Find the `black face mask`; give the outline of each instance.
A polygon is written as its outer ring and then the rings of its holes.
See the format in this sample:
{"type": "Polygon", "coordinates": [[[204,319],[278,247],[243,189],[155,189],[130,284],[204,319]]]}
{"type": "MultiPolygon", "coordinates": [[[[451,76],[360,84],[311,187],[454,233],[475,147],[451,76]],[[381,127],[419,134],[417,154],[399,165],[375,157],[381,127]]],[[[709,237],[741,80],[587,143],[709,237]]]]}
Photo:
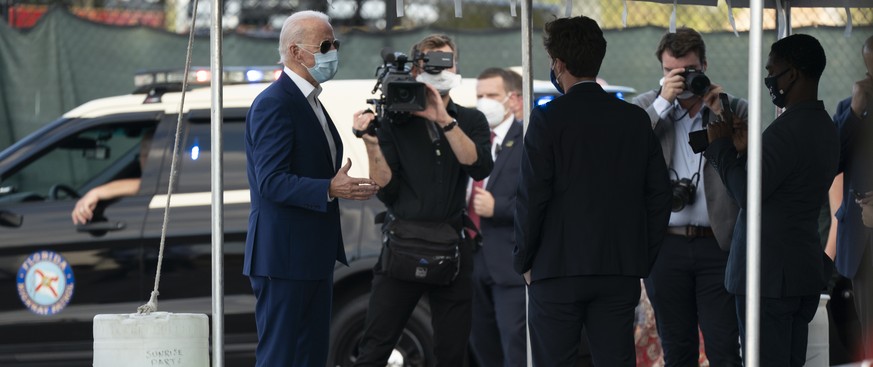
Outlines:
{"type": "Polygon", "coordinates": [[[790,70],[790,68],[786,68],[786,69],[776,75],[767,77],[764,78],[764,83],[766,87],[767,87],[771,97],[772,103],[776,106],[783,109],[786,105],[785,96],[788,91],[793,85],[793,81],[787,88],[783,89],[777,89],[777,82],[779,78],[790,70]]]}

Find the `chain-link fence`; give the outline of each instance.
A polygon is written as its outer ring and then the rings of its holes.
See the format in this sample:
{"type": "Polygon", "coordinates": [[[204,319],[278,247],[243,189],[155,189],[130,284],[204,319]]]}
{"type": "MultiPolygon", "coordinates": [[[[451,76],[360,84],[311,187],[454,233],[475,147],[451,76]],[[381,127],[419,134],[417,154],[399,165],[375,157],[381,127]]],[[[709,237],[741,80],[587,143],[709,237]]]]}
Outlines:
{"type": "MultiPolygon", "coordinates": [[[[138,69],[180,67],[184,64],[185,35],[192,23],[193,0],[0,0],[0,149],[78,105],[91,99],[133,91],[133,73],[138,69]]],[[[374,70],[381,62],[379,50],[387,46],[403,52],[427,33],[444,32],[453,37],[459,46],[459,71],[466,77],[475,77],[481,70],[492,66],[505,67],[521,65],[520,8],[517,1],[499,0],[462,0],[461,17],[456,17],[455,2],[443,0],[223,0],[223,27],[225,31],[224,64],[230,66],[275,64],[278,58],[276,49],[279,29],[286,16],[300,9],[317,9],[329,14],[342,46],[338,79],[372,78],[374,70]],[[396,16],[397,1],[403,1],[404,16],[396,16]]],[[[575,0],[570,3],[570,14],[591,16],[601,24],[609,44],[600,76],[610,84],[629,86],[640,92],[657,87],[662,72],[654,53],[660,37],[667,32],[674,9],[671,4],[630,1],[610,0],[575,0]]],[[[870,8],[791,8],[789,23],[795,33],[807,33],[819,38],[828,55],[828,66],[822,80],[821,95],[830,111],[851,92],[852,83],[865,75],[860,52],[863,41],[873,34],[873,3],[870,8]]],[[[716,6],[679,5],[675,12],[675,25],[692,27],[703,33],[707,46],[708,76],[731,93],[743,97],[748,94],[748,47],[749,9],[729,9],[723,0],[716,6]],[[737,35],[728,15],[733,13],[737,35]]],[[[535,0],[533,5],[534,51],[533,78],[548,79],[549,61],[540,43],[543,22],[566,15],[566,0],[535,0]]],[[[211,1],[199,2],[195,30],[203,36],[195,42],[194,64],[208,65],[208,33],[211,1]]],[[[777,15],[770,8],[764,13],[764,58],[776,37],[777,15]]],[[[769,107],[769,97],[763,92],[765,99],[759,102],[769,107]]]]}

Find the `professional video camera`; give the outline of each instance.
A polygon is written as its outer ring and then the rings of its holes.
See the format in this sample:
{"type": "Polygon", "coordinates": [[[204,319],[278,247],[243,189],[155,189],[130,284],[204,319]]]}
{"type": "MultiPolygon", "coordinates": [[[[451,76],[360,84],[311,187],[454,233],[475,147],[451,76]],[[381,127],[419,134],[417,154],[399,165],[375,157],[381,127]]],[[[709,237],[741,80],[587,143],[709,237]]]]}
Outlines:
{"type": "Polygon", "coordinates": [[[355,135],[359,137],[365,134],[375,135],[375,130],[381,126],[381,121],[387,117],[392,123],[401,123],[407,120],[410,112],[421,111],[426,108],[427,98],[426,86],[411,75],[411,67],[406,63],[423,61],[423,68],[424,72],[436,74],[453,66],[453,53],[436,51],[426,53],[417,53],[411,61],[407,55],[400,52],[394,52],[387,48],[381,51],[383,63],[376,71],[377,81],[371,93],[381,92],[381,97],[372,99],[368,99],[366,103],[374,105],[376,118],[368,127],[366,131],[354,131],[355,135]]]}

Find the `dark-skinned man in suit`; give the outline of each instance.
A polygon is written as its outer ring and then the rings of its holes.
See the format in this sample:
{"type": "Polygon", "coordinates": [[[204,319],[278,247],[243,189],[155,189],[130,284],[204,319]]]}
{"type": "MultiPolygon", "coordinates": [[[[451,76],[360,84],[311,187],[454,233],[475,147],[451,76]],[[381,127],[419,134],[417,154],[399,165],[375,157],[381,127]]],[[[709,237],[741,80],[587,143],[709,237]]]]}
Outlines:
{"type": "MultiPolygon", "coordinates": [[[[818,97],[819,80],[825,68],[826,58],[823,48],[813,36],[795,33],[772,44],[766,67],[768,73],[764,80],[774,105],[785,110],[762,134],[761,205],[760,363],[764,366],[802,366],[806,361],[808,325],[815,315],[821,291],[825,288],[825,268],[828,261],[821,246],[818,230],[818,216],[837,171],[839,156],[839,140],[833,122],[818,97]]],[[[705,153],[707,160],[716,170],[740,209],[725,274],[725,288],[735,296],[742,345],[745,350],[747,233],[747,158],[739,152],[745,152],[745,137],[738,138],[730,122],[713,121],[708,128],[710,144],[705,153]]]]}

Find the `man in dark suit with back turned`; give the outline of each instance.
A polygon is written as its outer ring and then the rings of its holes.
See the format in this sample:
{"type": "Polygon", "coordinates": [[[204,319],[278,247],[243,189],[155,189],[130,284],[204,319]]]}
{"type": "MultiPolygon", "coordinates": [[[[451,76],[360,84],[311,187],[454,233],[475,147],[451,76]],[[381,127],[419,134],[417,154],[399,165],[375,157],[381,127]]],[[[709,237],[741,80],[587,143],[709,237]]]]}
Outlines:
{"type": "MultiPolygon", "coordinates": [[[[812,35],[794,34],[772,44],[766,67],[768,75],[763,81],[769,90],[773,104],[785,111],[767,127],[762,136],[761,205],[760,361],[762,366],[802,366],[806,361],[808,326],[816,312],[820,293],[825,288],[824,270],[826,257],[821,247],[818,229],[818,216],[836,172],[839,156],[839,143],[835,127],[817,94],[819,81],[826,64],[825,53],[819,42],[812,35]]],[[[710,145],[704,153],[708,161],[718,172],[729,192],[740,207],[725,275],[725,288],[735,295],[740,332],[745,350],[747,232],[747,158],[737,152],[744,151],[744,139],[736,139],[731,124],[723,121],[713,121],[708,128],[710,145]]]]}
{"type": "Polygon", "coordinates": [[[251,208],[243,271],[250,279],[256,300],[255,314],[259,341],[256,350],[256,366],[326,366],[329,338],[333,272],[336,260],[346,264],[337,198],[364,200],[375,194],[378,188],[374,180],[351,178],[347,175],[351,161],[338,170],[342,156],[342,143],[334,125],[318,99],[322,84],[336,73],[338,43],[325,13],[302,11],[287,17],[281,32],[279,50],[284,69],[278,80],[265,89],[254,101],[247,116],[245,140],[248,176],[251,194],[251,208]]]}
{"type": "Polygon", "coordinates": [[[521,158],[523,128],[521,121],[516,120],[512,110],[520,100],[511,96],[521,89],[522,77],[509,69],[487,68],[477,78],[477,108],[485,115],[492,132],[491,154],[494,159],[494,168],[484,181],[472,181],[468,202],[468,213],[483,234],[483,245],[474,255],[473,286],[473,312],[471,338],[471,348],[480,367],[495,367],[526,366],[525,290],[523,280],[512,270],[512,250],[515,246],[514,222],[515,203],[521,158]]]}
{"type": "Polygon", "coordinates": [[[545,25],[544,45],[552,61],[552,79],[559,92],[566,93],[532,112],[523,150],[516,216],[517,246],[514,255],[514,268],[529,284],[529,326],[534,367],[573,366],[577,357],[583,326],[588,336],[594,364],[600,366],[635,366],[633,332],[634,310],[640,299],[640,279],[647,276],[657,256],[669,219],[671,194],[665,161],[645,110],[608,95],[595,81],[606,50],[606,41],[597,23],[588,17],[555,19],[545,25]]]}

